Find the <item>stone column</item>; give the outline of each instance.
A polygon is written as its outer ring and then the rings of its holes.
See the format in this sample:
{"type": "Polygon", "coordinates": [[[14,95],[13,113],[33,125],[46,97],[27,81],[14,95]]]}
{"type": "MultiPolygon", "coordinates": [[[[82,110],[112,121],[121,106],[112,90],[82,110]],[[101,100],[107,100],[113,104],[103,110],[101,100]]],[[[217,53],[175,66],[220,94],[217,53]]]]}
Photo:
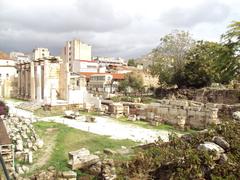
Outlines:
{"type": "Polygon", "coordinates": [[[37,100],[38,102],[42,100],[42,94],[41,90],[42,92],[41,78],[42,74],[41,76],[41,65],[40,62],[37,66],[37,73],[36,71],[37,79],[37,100]]]}
{"type": "Polygon", "coordinates": [[[50,92],[48,80],[49,78],[49,64],[48,60],[44,60],[44,102],[47,103],[49,102],[49,97],[50,93],[48,92],[50,92]]]}
{"type": "Polygon", "coordinates": [[[28,84],[28,72],[29,74],[28,70],[29,72],[28,66],[26,63],[25,68],[25,97],[27,100],[29,95],[28,92],[29,89],[28,84]]]}
{"type": "Polygon", "coordinates": [[[21,65],[19,64],[17,65],[18,69],[18,97],[21,97],[21,70],[22,72],[21,65]]]}
{"type": "Polygon", "coordinates": [[[35,99],[35,72],[34,63],[33,60],[30,64],[30,91],[31,95],[30,93],[31,99],[33,102],[35,99]]]}
{"type": "Polygon", "coordinates": [[[24,98],[25,94],[25,82],[24,84],[25,80],[25,65],[21,65],[21,71],[22,69],[21,74],[21,98],[24,98]]]}

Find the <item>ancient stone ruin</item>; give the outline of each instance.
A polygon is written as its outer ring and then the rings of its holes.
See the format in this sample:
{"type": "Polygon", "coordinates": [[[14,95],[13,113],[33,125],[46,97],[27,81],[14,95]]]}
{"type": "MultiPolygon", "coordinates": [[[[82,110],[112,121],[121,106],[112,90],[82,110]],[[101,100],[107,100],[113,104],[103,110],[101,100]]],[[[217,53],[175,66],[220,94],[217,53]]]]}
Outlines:
{"type": "MultiPolygon", "coordinates": [[[[8,117],[3,120],[7,130],[7,132],[13,144],[13,152],[15,159],[26,163],[27,164],[32,164],[33,162],[33,152],[43,147],[44,144],[42,139],[40,139],[35,130],[32,124],[32,120],[30,119],[19,117],[14,116],[12,117],[8,117]]],[[[19,175],[27,173],[29,171],[29,167],[22,165],[17,164],[16,166],[15,164],[15,173],[16,177],[19,173],[19,175]]]]}
{"type": "Polygon", "coordinates": [[[200,103],[195,101],[179,100],[161,100],[157,103],[151,104],[147,106],[141,111],[138,113],[143,117],[147,117],[145,118],[149,121],[157,121],[161,123],[165,123],[179,126],[179,127],[183,128],[186,126],[193,128],[200,129],[206,128],[208,125],[212,124],[216,124],[220,123],[219,119],[218,118],[218,108],[214,107],[212,104],[208,104],[200,103]]]}
{"type": "Polygon", "coordinates": [[[79,169],[84,171],[101,179],[108,180],[112,180],[116,179],[116,172],[114,164],[114,161],[111,159],[105,159],[101,160],[98,155],[91,154],[89,150],[85,148],[82,148],[76,151],[69,152],[69,159],[68,164],[71,168],[73,170],[77,170],[79,169]]]}

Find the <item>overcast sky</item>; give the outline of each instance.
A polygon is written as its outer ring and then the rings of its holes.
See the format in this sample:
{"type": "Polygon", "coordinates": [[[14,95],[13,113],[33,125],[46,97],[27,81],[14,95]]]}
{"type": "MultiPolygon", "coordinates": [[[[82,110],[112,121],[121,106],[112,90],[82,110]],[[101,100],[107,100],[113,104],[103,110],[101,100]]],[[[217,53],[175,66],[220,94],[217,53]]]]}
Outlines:
{"type": "Polygon", "coordinates": [[[0,49],[7,52],[16,51],[31,52],[33,48],[40,47],[46,47],[55,55],[59,54],[64,45],[65,41],[73,39],[78,39],[92,46],[93,55],[123,57],[127,58],[134,57],[139,57],[145,54],[158,45],[160,37],[161,37],[175,29],[179,29],[189,31],[195,39],[200,39],[218,41],[221,34],[227,31],[227,27],[233,20],[240,21],[240,0],[0,0],[0,49]]]}

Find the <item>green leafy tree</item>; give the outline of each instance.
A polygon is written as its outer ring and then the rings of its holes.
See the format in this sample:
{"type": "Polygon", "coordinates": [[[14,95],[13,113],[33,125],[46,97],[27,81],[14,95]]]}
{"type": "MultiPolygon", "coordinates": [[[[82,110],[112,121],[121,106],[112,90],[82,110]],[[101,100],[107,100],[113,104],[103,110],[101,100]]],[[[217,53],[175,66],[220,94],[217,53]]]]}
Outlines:
{"type": "Polygon", "coordinates": [[[120,82],[119,86],[119,90],[123,92],[125,92],[125,94],[132,92],[130,91],[137,92],[141,92],[141,91],[143,88],[143,81],[142,76],[137,73],[133,72],[132,73],[128,73],[125,75],[125,79],[124,80],[120,82]]]}
{"type": "Polygon", "coordinates": [[[226,45],[230,48],[233,48],[233,52],[234,51],[236,56],[239,57],[240,49],[240,21],[232,21],[234,22],[227,27],[229,28],[228,31],[226,33],[222,35],[222,39],[225,45],[226,45]]]}
{"type": "Polygon", "coordinates": [[[202,87],[207,86],[214,82],[225,84],[228,83],[236,77],[238,73],[239,63],[237,59],[233,55],[234,53],[231,48],[223,44],[218,43],[214,42],[203,41],[199,41],[194,48],[193,47],[186,57],[187,63],[184,68],[183,71],[179,71],[174,74],[174,82],[180,87],[182,86],[199,88],[202,87]]]}
{"type": "Polygon", "coordinates": [[[133,59],[129,59],[128,62],[128,66],[136,66],[135,60],[133,59]]]}
{"type": "Polygon", "coordinates": [[[194,46],[194,41],[191,37],[189,33],[182,31],[176,30],[171,33],[166,35],[160,39],[160,43],[159,46],[152,51],[153,55],[153,63],[150,67],[150,69],[153,75],[158,75],[160,84],[174,84],[173,79],[174,74],[178,71],[182,70],[183,69],[186,62],[185,57],[187,53],[192,46],[194,46]]]}
{"type": "MultiPolygon", "coordinates": [[[[228,26],[228,31],[224,34],[222,36],[223,43],[229,48],[232,49],[233,54],[232,55],[232,59],[233,59],[238,62],[240,61],[240,21],[233,21],[233,23],[228,26]]],[[[239,66],[234,66],[234,64],[231,64],[232,67],[233,65],[235,69],[239,69],[239,66]]],[[[239,70],[238,70],[236,75],[239,80],[239,70]]]]}

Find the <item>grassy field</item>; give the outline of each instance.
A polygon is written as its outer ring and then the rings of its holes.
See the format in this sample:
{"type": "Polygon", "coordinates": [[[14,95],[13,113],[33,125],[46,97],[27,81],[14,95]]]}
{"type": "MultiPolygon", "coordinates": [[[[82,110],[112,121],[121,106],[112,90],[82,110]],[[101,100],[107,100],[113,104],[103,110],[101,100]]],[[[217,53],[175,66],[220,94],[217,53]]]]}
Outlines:
{"type": "Polygon", "coordinates": [[[58,110],[46,111],[42,109],[44,108],[39,108],[41,109],[38,109],[34,111],[34,115],[38,116],[39,117],[43,117],[58,116],[63,116],[64,115],[64,111],[62,110],[58,110]]]}
{"type": "Polygon", "coordinates": [[[16,102],[27,102],[27,100],[18,99],[14,98],[4,98],[5,101],[16,102]]]}
{"type": "MultiPolygon", "coordinates": [[[[44,166],[45,168],[49,166],[54,166],[58,170],[68,170],[67,164],[68,158],[68,152],[71,151],[77,150],[81,148],[87,148],[93,153],[97,151],[101,151],[102,152],[104,148],[109,148],[113,150],[120,149],[121,146],[130,147],[137,145],[138,144],[134,142],[129,140],[115,140],[108,138],[110,137],[98,135],[86,132],[66,126],[61,124],[50,122],[38,122],[33,125],[40,136],[44,141],[48,141],[52,138],[52,144],[54,144],[53,150],[50,152],[43,152],[38,154],[38,157],[45,156],[50,153],[49,159],[44,166]]],[[[38,161],[38,159],[35,160],[38,161]]]]}
{"type": "Polygon", "coordinates": [[[116,120],[122,123],[135,125],[138,126],[148,129],[162,130],[166,130],[168,131],[182,134],[195,132],[196,131],[191,129],[187,130],[180,130],[171,125],[165,124],[161,124],[157,126],[150,125],[149,122],[143,121],[129,121],[127,117],[121,117],[117,119],[116,120]]]}

